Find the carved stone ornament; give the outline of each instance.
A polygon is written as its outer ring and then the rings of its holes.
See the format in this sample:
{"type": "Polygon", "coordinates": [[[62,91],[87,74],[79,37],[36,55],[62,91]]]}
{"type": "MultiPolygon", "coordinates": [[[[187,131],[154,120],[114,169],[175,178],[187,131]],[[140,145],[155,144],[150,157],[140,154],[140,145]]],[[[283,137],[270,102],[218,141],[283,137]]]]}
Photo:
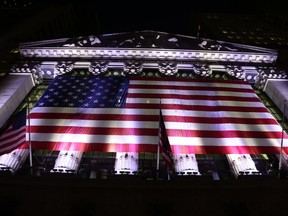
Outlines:
{"type": "Polygon", "coordinates": [[[63,46],[66,47],[93,47],[93,46],[101,44],[101,40],[96,36],[92,35],[90,36],[86,36],[77,38],[73,38],[67,41],[63,46]]]}
{"type": "Polygon", "coordinates": [[[229,75],[238,79],[244,79],[245,75],[244,76],[244,71],[241,67],[237,66],[227,66],[226,70],[228,75],[229,75]]]}
{"type": "Polygon", "coordinates": [[[254,85],[259,89],[263,89],[267,80],[268,77],[263,70],[259,69],[261,70],[258,70],[258,74],[255,78],[255,83],[254,85]]]}
{"type": "Polygon", "coordinates": [[[92,61],[89,67],[89,72],[95,75],[100,75],[98,74],[103,73],[107,71],[108,67],[108,62],[104,61],[94,61],[93,63],[92,61]]]}
{"type": "Polygon", "coordinates": [[[131,60],[133,61],[130,61],[124,62],[124,72],[130,74],[134,75],[136,74],[140,74],[142,72],[143,68],[143,64],[141,62],[135,61],[131,60]]]}
{"type": "Polygon", "coordinates": [[[164,62],[159,63],[159,71],[162,75],[163,74],[167,76],[170,76],[175,75],[178,71],[178,67],[176,62],[166,61],[164,62]]]}
{"type": "Polygon", "coordinates": [[[72,62],[58,62],[55,66],[56,71],[56,75],[60,75],[71,72],[72,71],[74,67],[74,63],[72,62]]]}
{"type": "Polygon", "coordinates": [[[212,75],[212,71],[210,67],[208,65],[204,64],[195,64],[192,69],[195,74],[200,76],[203,77],[210,77],[212,75]]]}
{"type": "Polygon", "coordinates": [[[261,90],[263,89],[268,79],[283,79],[287,78],[287,73],[284,73],[286,72],[282,70],[278,70],[275,68],[265,68],[263,67],[258,69],[258,74],[255,78],[255,87],[256,87],[261,90]]]}
{"type": "Polygon", "coordinates": [[[34,80],[35,84],[38,84],[42,82],[43,78],[43,73],[40,69],[40,65],[39,63],[31,62],[24,62],[16,64],[11,67],[11,72],[14,73],[31,73],[34,80]]]}

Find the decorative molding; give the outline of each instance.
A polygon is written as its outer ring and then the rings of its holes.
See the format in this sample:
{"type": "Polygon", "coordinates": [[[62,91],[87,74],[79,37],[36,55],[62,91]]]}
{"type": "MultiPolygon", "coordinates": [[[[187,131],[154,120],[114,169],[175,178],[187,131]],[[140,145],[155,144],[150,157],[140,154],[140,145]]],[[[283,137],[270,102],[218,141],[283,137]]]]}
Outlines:
{"type": "Polygon", "coordinates": [[[226,70],[227,74],[238,79],[244,79],[245,77],[244,70],[240,67],[242,66],[236,66],[228,65],[226,68],[226,70]]]}
{"type": "Polygon", "coordinates": [[[130,60],[132,61],[128,61],[124,62],[124,64],[123,68],[125,73],[132,74],[139,74],[141,73],[143,69],[143,65],[142,62],[138,61],[130,60]]]}
{"type": "Polygon", "coordinates": [[[161,74],[168,76],[174,76],[172,75],[180,76],[179,71],[187,73],[189,77],[194,77],[213,78],[214,71],[221,71],[228,76],[234,77],[238,79],[245,80],[262,90],[265,85],[267,79],[287,79],[287,72],[276,67],[256,65],[250,66],[252,65],[233,64],[225,65],[220,63],[216,64],[197,62],[182,62],[165,60],[149,61],[144,62],[137,59],[126,61],[108,61],[101,59],[103,60],[83,61],[45,61],[46,62],[30,61],[20,62],[11,66],[11,73],[31,73],[35,84],[40,84],[43,80],[49,80],[54,78],[55,76],[71,72],[74,69],[83,69],[92,74],[97,75],[107,72],[109,68],[113,70],[115,69],[124,76],[127,74],[140,74],[144,72],[150,76],[155,72],[149,72],[149,69],[159,69],[158,77],[161,74]]]}
{"type": "Polygon", "coordinates": [[[197,75],[203,77],[210,77],[212,75],[212,71],[210,67],[206,64],[202,64],[198,63],[198,64],[193,65],[192,71],[197,75]]]}
{"type": "Polygon", "coordinates": [[[20,63],[12,65],[11,70],[12,73],[31,73],[35,84],[40,84],[43,80],[43,73],[40,69],[40,65],[41,66],[39,62],[20,62],[20,63]]]}
{"type": "Polygon", "coordinates": [[[287,78],[287,74],[284,70],[280,70],[274,67],[258,67],[258,74],[255,78],[255,87],[256,87],[262,91],[268,79],[285,79],[287,78]]]}
{"type": "Polygon", "coordinates": [[[68,58],[72,59],[74,58],[93,59],[97,58],[116,59],[126,59],[137,58],[143,60],[172,60],[187,61],[194,60],[203,61],[220,62],[235,62],[258,63],[271,63],[275,62],[277,58],[277,54],[273,53],[242,52],[228,51],[206,50],[193,50],[167,49],[145,48],[114,48],[92,47],[38,47],[36,48],[31,47],[27,48],[21,48],[20,51],[21,56],[27,58],[68,58]]]}
{"type": "Polygon", "coordinates": [[[165,62],[160,62],[159,65],[159,71],[162,75],[163,74],[167,76],[170,76],[175,75],[178,71],[177,63],[172,61],[163,61],[165,62]]]}
{"type": "Polygon", "coordinates": [[[88,69],[90,73],[94,74],[95,75],[100,75],[98,74],[102,73],[106,72],[108,68],[108,64],[110,64],[106,61],[92,61],[88,69]]]}
{"type": "Polygon", "coordinates": [[[92,35],[90,36],[85,36],[76,38],[72,38],[66,42],[63,46],[68,47],[79,47],[94,46],[98,44],[101,44],[101,40],[96,36],[92,35]]]}
{"type": "Polygon", "coordinates": [[[62,62],[57,62],[57,64],[55,66],[55,73],[56,77],[58,75],[60,75],[71,72],[73,70],[74,66],[74,62],[68,61],[60,61],[62,62]]]}
{"type": "Polygon", "coordinates": [[[43,74],[43,78],[44,80],[47,79],[53,79],[55,76],[55,65],[46,65],[44,64],[40,66],[41,73],[43,74]]]}

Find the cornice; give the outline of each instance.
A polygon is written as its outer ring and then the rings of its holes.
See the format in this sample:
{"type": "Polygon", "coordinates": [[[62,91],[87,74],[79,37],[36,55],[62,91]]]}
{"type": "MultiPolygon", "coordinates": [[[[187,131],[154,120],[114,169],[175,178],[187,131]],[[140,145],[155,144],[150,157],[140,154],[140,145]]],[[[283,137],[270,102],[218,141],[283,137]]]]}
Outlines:
{"type": "Polygon", "coordinates": [[[54,79],[55,76],[67,74],[74,70],[82,70],[94,75],[105,75],[108,71],[113,74],[115,70],[119,74],[120,71],[123,76],[136,75],[143,75],[144,72],[148,72],[152,69],[157,72],[159,76],[176,76],[206,78],[214,78],[215,73],[225,74],[228,77],[247,81],[259,89],[263,89],[265,84],[268,79],[287,79],[287,74],[285,71],[274,66],[263,66],[263,64],[251,66],[247,66],[239,64],[224,64],[218,63],[212,64],[208,62],[201,62],[201,61],[190,63],[172,61],[158,61],[146,62],[134,60],[113,61],[99,60],[95,59],[90,61],[74,61],[70,59],[66,61],[27,61],[14,64],[11,68],[11,73],[31,73],[34,80],[35,84],[39,84],[44,80],[54,79]]]}
{"type": "Polygon", "coordinates": [[[42,58],[57,59],[93,59],[97,58],[106,60],[121,59],[131,59],[152,60],[166,60],[189,61],[194,60],[198,61],[219,62],[228,62],[251,63],[272,63],[276,61],[277,57],[277,53],[249,52],[229,51],[201,50],[182,50],[178,49],[136,48],[126,48],[84,47],[28,47],[20,49],[20,54],[22,58],[34,58],[44,59],[42,58]]]}

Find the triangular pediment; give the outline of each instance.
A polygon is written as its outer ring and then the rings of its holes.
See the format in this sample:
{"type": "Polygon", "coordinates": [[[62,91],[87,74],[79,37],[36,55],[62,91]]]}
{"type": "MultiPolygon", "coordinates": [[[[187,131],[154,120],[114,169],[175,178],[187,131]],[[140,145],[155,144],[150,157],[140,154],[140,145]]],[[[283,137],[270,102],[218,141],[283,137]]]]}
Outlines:
{"type": "Polygon", "coordinates": [[[89,60],[100,59],[104,60],[119,59],[135,59],[145,61],[153,61],[157,60],[164,61],[194,61],[219,62],[274,63],[277,58],[277,51],[270,49],[246,45],[195,37],[154,31],[138,31],[132,32],[86,36],[73,38],[67,38],[39,41],[20,44],[20,56],[26,58],[44,58],[62,59],[82,59],[89,60]]]}
{"type": "Polygon", "coordinates": [[[129,48],[127,49],[135,48],[150,49],[148,48],[157,49],[167,49],[208,51],[245,52],[277,53],[276,51],[270,49],[258,47],[232,43],[221,41],[182,35],[153,31],[136,31],[134,32],[129,32],[109,34],[95,35],[86,36],[71,38],[66,38],[60,39],[39,41],[28,43],[23,43],[19,46],[24,48],[31,47],[82,47],[121,48],[129,48]]]}
{"type": "Polygon", "coordinates": [[[51,79],[58,75],[68,73],[76,69],[83,69],[95,75],[113,72],[116,75],[120,73],[131,74],[135,75],[148,72],[145,70],[158,69],[159,73],[168,76],[174,76],[180,71],[187,71],[191,74],[195,74],[200,77],[212,77],[214,71],[221,73],[227,74],[238,79],[245,79],[252,83],[256,82],[260,86],[264,86],[266,77],[286,77],[281,70],[274,69],[274,64],[277,59],[277,51],[270,49],[209,39],[188,36],[154,31],[138,31],[136,32],[130,32],[87,36],[72,38],[67,38],[39,41],[20,44],[20,54],[22,59],[22,63],[18,65],[14,65],[11,71],[14,73],[26,72],[35,74],[35,80],[47,79],[51,79]]]}

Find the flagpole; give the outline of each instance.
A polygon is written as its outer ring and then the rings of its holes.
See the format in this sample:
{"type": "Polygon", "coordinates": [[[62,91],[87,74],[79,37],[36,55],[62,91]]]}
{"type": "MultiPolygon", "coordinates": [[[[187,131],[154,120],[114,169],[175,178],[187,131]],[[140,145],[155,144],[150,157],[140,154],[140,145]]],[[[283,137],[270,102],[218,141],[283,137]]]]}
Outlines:
{"type": "Polygon", "coordinates": [[[284,100],[284,107],[282,121],[282,135],[281,139],[280,154],[279,160],[278,173],[278,179],[280,179],[281,175],[280,175],[282,164],[282,159],[283,143],[284,134],[285,120],[285,114],[286,104],[286,100],[284,100]]]}
{"type": "Polygon", "coordinates": [[[160,147],[158,142],[157,151],[157,174],[159,172],[160,160],[160,155],[159,157],[160,153],[160,147]]]}
{"type": "MultiPolygon", "coordinates": [[[[160,143],[159,141],[161,140],[158,141],[157,150],[157,169],[156,167],[157,171],[157,180],[159,176],[160,158],[160,143]]],[[[159,133],[160,135],[160,129],[161,131],[160,127],[160,123],[161,113],[160,111],[159,114],[159,124],[158,133],[158,137],[160,140],[159,133]]],[[[160,110],[161,112],[161,97],[160,99],[160,110]]]]}
{"type": "Polygon", "coordinates": [[[28,129],[29,145],[29,154],[30,164],[30,168],[31,176],[33,176],[33,169],[32,156],[32,152],[31,137],[30,122],[30,96],[28,99],[28,107],[27,105],[28,109],[27,108],[28,112],[28,129]]]}

